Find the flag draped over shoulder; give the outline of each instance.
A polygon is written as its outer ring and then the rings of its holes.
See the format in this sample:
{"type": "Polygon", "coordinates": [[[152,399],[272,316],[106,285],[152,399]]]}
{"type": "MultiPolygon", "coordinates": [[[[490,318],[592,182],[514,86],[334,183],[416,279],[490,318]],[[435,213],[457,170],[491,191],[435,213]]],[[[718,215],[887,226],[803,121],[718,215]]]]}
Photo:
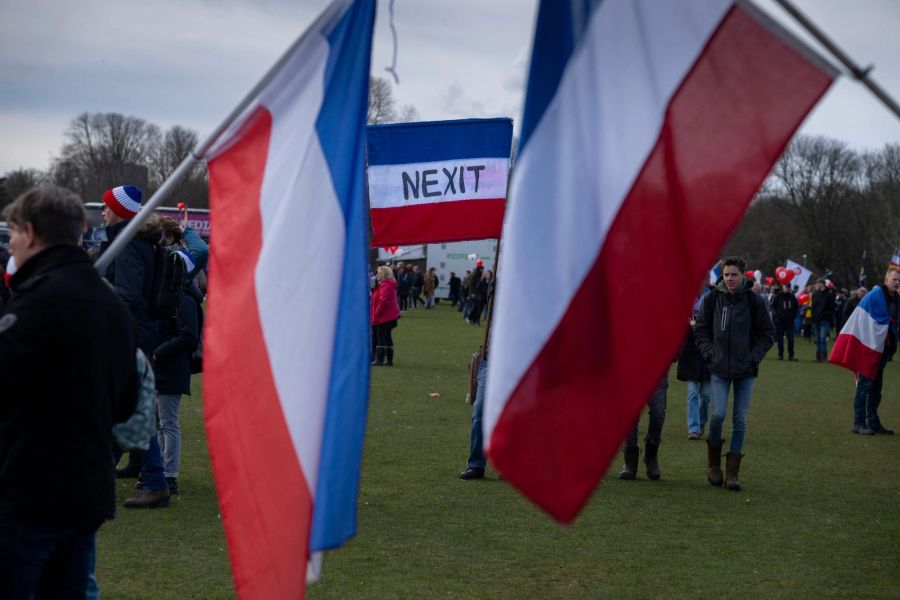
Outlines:
{"type": "Polygon", "coordinates": [[[502,255],[491,342],[484,425],[489,458],[504,477],[555,518],[570,522],[584,505],[678,349],[697,289],[725,241],[743,217],[746,207],[802,120],[830,85],[836,72],[749,4],[715,0],[639,0],[571,1],[543,0],[539,10],[517,163],[513,173],[502,243],[502,255]],[[533,286],[535,270],[541,272],[542,286],[533,286]]]}
{"type": "Polygon", "coordinates": [[[240,598],[302,598],[310,553],[339,545],[356,532],[355,510],[368,395],[369,357],[367,223],[364,183],[364,144],[371,43],[375,9],[374,0],[334,1],[286,55],[275,75],[209,153],[211,215],[215,225],[215,244],[211,245],[208,314],[206,325],[204,395],[207,435],[236,588],[240,598]]]}
{"type": "Polygon", "coordinates": [[[500,237],[506,200],[513,122],[505,118],[409,123],[372,126],[368,129],[368,177],[373,247],[483,239],[500,237]]]}
{"type": "Polygon", "coordinates": [[[881,362],[890,326],[890,320],[887,301],[884,291],[879,285],[865,295],[846,322],[837,337],[829,357],[829,362],[844,367],[871,379],[875,379],[881,362]]]}

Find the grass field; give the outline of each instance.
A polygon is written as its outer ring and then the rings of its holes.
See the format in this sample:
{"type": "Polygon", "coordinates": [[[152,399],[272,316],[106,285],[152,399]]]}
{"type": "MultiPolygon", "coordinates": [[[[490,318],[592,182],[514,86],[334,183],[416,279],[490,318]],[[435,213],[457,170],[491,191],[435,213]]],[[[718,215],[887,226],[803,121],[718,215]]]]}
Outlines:
{"type": "MultiPolygon", "coordinates": [[[[834,366],[811,363],[815,347],[798,339],[799,363],[777,362],[774,348],[763,363],[751,406],[741,479],[746,490],[736,493],[711,487],[705,480],[705,443],[686,439],[685,386],[670,376],[667,419],[660,451],[663,479],[629,482],[616,480],[619,459],[573,527],[559,527],[489,470],[486,480],[465,482],[456,478],[467,458],[470,406],[464,404],[468,359],[479,343],[484,329],[468,326],[445,304],[432,311],[408,311],[395,331],[396,367],[374,369],[360,497],[358,535],[344,547],[325,556],[321,581],[307,589],[312,600],[358,598],[582,599],[587,598],[900,598],[900,437],[851,435],[852,374],[834,366]]],[[[231,598],[234,594],[203,431],[199,378],[192,397],[183,399],[182,495],[168,509],[120,512],[100,530],[97,573],[104,598],[231,598]]],[[[888,365],[881,415],[888,426],[900,426],[900,368],[888,365]]],[[[130,481],[119,483],[119,501],[131,493],[130,481]]]]}

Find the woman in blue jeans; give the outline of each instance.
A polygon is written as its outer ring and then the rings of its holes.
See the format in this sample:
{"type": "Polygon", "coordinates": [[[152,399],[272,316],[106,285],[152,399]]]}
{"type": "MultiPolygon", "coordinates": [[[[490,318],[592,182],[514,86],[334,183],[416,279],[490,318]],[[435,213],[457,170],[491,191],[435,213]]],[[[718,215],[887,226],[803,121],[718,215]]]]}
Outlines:
{"type": "Polygon", "coordinates": [[[753,282],[745,277],[746,262],[738,257],[728,257],[723,260],[723,272],[714,289],[705,298],[697,317],[695,328],[695,341],[710,369],[712,400],[709,431],[707,440],[708,454],[707,480],[714,486],[724,486],[731,490],[740,490],[739,476],[749,408],[759,364],[774,342],[774,328],[765,300],[752,291],[753,282]],[[726,473],[724,479],[721,468],[722,432],[727,409],[729,388],[733,388],[732,437],[726,459],[726,473]]]}

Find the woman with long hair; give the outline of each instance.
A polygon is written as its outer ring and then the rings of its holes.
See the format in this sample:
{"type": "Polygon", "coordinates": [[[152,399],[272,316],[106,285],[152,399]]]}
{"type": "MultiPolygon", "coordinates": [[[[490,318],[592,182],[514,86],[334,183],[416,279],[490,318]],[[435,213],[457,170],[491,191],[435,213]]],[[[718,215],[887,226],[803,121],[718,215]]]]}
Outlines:
{"type": "Polygon", "coordinates": [[[375,339],[375,357],[371,365],[376,366],[393,366],[394,349],[391,331],[397,326],[397,322],[401,315],[397,297],[397,283],[391,269],[385,265],[377,268],[376,279],[376,286],[372,293],[370,305],[370,322],[373,328],[375,339]]]}

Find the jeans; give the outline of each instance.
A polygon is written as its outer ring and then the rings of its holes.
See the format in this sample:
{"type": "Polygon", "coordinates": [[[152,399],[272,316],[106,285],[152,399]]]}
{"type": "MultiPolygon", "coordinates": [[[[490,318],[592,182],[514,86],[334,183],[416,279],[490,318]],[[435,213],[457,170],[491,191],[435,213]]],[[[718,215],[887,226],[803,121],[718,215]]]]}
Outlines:
{"type": "MultiPolygon", "coordinates": [[[[645,437],[645,444],[650,444],[659,445],[661,442],[661,433],[665,421],[667,405],[667,394],[668,382],[665,375],[654,391],[652,396],[647,404],[649,417],[649,421],[647,433],[645,437]]],[[[637,447],[639,417],[638,417],[624,444],[625,448],[635,448],[637,447]]]]}
{"type": "Polygon", "coordinates": [[[783,338],[786,334],[787,338],[788,354],[789,358],[794,358],[794,330],[792,322],[785,323],[776,319],[774,322],[778,354],[779,358],[783,358],[784,354],[784,349],[783,338]]]}
{"type": "Polygon", "coordinates": [[[158,420],[157,433],[163,459],[164,477],[177,477],[179,473],[181,443],[179,413],[181,394],[158,394],[157,398],[158,420]]]}
{"type": "Polygon", "coordinates": [[[0,597],[12,599],[51,598],[92,598],[99,593],[93,571],[96,558],[96,533],[101,523],[78,526],[60,526],[54,527],[18,521],[2,517],[0,521],[0,597]]]}
{"type": "Polygon", "coordinates": [[[730,453],[741,453],[743,446],[746,432],[747,416],[751,402],[752,392],[756,377],[752,376],[736,380],[726,379],[712,373],[711,377],[712,399],[712,406],[708,439],[714,445],[721,444],[723,427],[727,410],[729,387],[733,387],[733,396],[732,435],[730,445],[730,453]]]}
{"type": "Polygon", "coordinates": [[[827,348],[829,332],[829,322],[825,320],[813,322],[813,336],[816,342],[817,351],[822,352],[827,352],[827,348]]]}
{"type": "Polygon", "coordinates": [[[483,441],[482,418],[486,383],[487,367],[487,360],[482,360],[480,364],[476,377],[477,387],[471,422],[470,445],[470,454],[466,466],[475,468],[484,469],[486,465],[486,461],[483,451],[483,441]]]}
{"type": "Polygon", "coordinates": [[[163,459],[158,439],[156,436],[151,436],[149,449],[145,451],[140,451],[140,453],[143,464],[140,474],[140,478],[144,488],[148,490],[157,491],[169,488],[164,476],[163,459]]]}
{"type": "Polygon", "coordinates": [[[887,357],[883,356],[875,379],[870,379],[860,374],[858,378],[854,402],[854,425],[866,426],[877,429],[882,426],[880,419],[877,414],[877,410],[880,405],[884,371],[887,361],[887,357]]]}
{"type": "Polygon", "coordinates": [[[689,432],[699,433],[702,427],[706,425],[711,397],[710,381],[687,381],[687,423],[689,432]]]}

